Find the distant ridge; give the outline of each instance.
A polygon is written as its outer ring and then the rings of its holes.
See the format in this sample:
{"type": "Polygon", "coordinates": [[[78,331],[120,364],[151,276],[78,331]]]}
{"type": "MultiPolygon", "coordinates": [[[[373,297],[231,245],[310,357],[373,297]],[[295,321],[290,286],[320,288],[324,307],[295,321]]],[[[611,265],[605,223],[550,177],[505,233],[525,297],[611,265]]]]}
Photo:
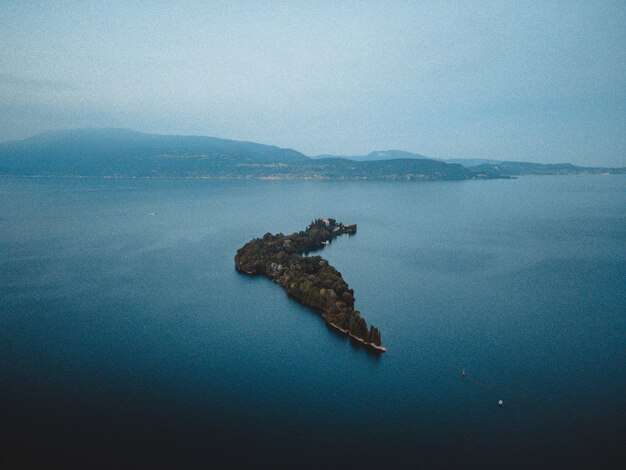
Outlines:
{"type": "Polygon", "coordinates": [[[158,152],[174,152],[181,155],[193,155],[199,152],[205,152],[209,155],[227,155],[238,156],[256,161],[286,162],[303,161],[309,159],[303,154],[291,149],[245,141],[238,141],[206,136],[186,135],[168,135],[144,133],[122,128],[84,128],[78,129],[49,131],[32,136],[23,140],[4,143],[0,143],[0,150],[5,145],[13,148],[33,152],[43,148],[46,152],[59,148],[65,151],[82,151],[84,155],[101,154],[112,158],[120,152],[125,156],[131,152],[137,152],[152,155],[158,152]],[[103,147],[94,148],[94,144],[99,144],[103,147]]]}
{"type": "Polygon", "coordinates": [[[504,161],[493,164],[483,164],[470,167],[471,171],[482,172],[493,175],[501,174],[514,175],[563,175],[586,174],[626,174],[626,167],[581,167],[568,163],[548,164],[544,164],[528,162],[517,162],[504,161]]]}
{"type": "Polygon", "coordinates": [[[78,129],[46,132],[23,140],[0,143],[0,174],[27,176],[84,176],[238,178],[305,179],[357,179],[452,180],[470,179],[474,175],[461,166],[432,160],[399,160],[356,162],[341,158],[314,160],[297,151],[269,145],[201,136],[162,135],[142,133],[126,129],[108,128],[104,129],[78,129]]]}
{"type": "Polygon", "coordinates": [[[354,161],[375,161],[399,159],[424,159],[437,160],[432,158],[419,154],[398,150],[384,150],[382,151],[373,151],[367,155],[359,156],[322,155],[315,156],[311,158],[317,159],[342,158],[354,161]]]}
{"type": "Polygon", "coordinates": [[[458,158],[454,159],[446,159],[445,161],[448,163],[457,163],[469,168],[481,165],[496,165],[502,163],[502,161],[498,160],[471,158],[464,159],[462,158],[458,158]]]}
{"type": "Polygon", "coordinates": [[[223,139],[214,137],[148,134],[120,128],[92,129],[88,128],[45,132],[19,141],[0,143],[0,175],[27,176],[83,176],[140,177],[307,179],[402,180],[457,180],[507,178],[515,175],[534,174],[626,173],[626,168],[593,168],[579,167],[569,164],[546,164],[484,160],[456,160],[447,162],[400,150],[375,151],[360,157],[346,157],[327,155],[310,158],[295,150],[251,142],[223,139]]]}

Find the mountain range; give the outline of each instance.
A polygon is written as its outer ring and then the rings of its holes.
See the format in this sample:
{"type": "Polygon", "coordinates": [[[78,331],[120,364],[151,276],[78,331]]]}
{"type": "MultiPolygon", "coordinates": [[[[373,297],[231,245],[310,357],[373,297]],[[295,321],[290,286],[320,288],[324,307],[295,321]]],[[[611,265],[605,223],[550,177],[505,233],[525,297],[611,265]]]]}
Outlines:
{"type": "Polygon", "coordinates": [[[46,132],[23,140],[0,143],[0,175],[27,176],[81,176],[235,178],[300,179],[365,179],[388,180],[455,180],[504,178],[527,174],[573,174],[626,173],[626,168],[612,168],[580,167],[569,164],[545,164],[471,159],[441,160],[399,150],[376,151],[364,156],[321,155],[311,158],[295,150],[255,143],[200,136],[162,135],[142,133],[126,129],[80,129],[46,132]]]}

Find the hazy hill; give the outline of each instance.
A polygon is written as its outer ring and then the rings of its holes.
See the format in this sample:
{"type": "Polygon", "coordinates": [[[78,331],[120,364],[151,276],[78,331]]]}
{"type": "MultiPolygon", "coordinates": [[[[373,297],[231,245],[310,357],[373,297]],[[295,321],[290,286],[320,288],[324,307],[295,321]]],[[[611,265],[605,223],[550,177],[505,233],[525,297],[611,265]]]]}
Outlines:
{"type": "Polygon", "coordinates": [[[19,141],[0,143],[0,175],[41,176],[195,177],[223,178],[356,179],[412,180],[448,180],[504,178],[514,175],[535,174],[623,173],[625,168],[587,168],[566,164],[543,164],[519,162],[500,162],[485,160],[458,160],[454,163],[428,158],[418,154],[398,150],[376,151],[361,157],[343,157],[331,156],[310,158],[297,151],[274,146],[209,137],[146,134],[125,129],[79,129],[44,133],[19,141]]]}
{"type": "Polygon", "coordinates": [[[448,163],[455,163],[460,164],[468,168],[475,167],[481,165],[493,165],[498,164],[503,162],[497,160],[470,158],[465,159],[463,158],[456,158],[454,159],[446,159],[445,161],[448,163]]]}
{"type": "Polygon", "coordinates": [[[457,163],[462,165],[477,174],[488,175],[496,177],[505,175],[510,176],[533,175],[562,175],[585,174],[621,174],[626,173],[626,168],[604,167],[583,167],[574,165],[567,163],[551,164],[547,164],[528,162],[517,162],[472,158],[474,159],[450,159],[444,160],[448,163],[457,163]]]}
{"type": "Polygon", "coordinates": [[[357,161],[374,161],[398,159],[426,159],[435,160],[423,155],[399,150],[386,150],[382,151],[373,151],[367,155],[357,156],[352,156],[332,155],[328,154],[315,156],[311,158],[317,159],[342,158],[357,161]]]}
{"type": "MultiPolygon", "coordinates": [[[[390,160],[401,160],[406,159],[445,163],[455,165],[460,165],[468,169],[473,178],[499,178],[511,176],[532,175],[561,175],[584,174],[621,174],[626,173],[626,167],[582,167],[567,163],[547,164],[528,162],[517,162],[488,159],[470,158],[438,159],[429,157],[419,154],[397,150],[387,150],[385,151],[374,151],[367,155],[360,156],[319,155],[311,158],[319,160],[337,159],[345,159],[357,162],[378,162],[390,160]]],[[[437,167],[431,163],[422,165],[432,169],[437,167]]],[[[406,167],[406,163],[398,163],[393,166],[406,167]]],[[[375,166],[380,169],[380,164],[375,166]]]]}
{"type": "Polygon", "coordinates": [[[471,179],[475,177],[473,173],[462,166],[429,159],[402,159],[367,161],[356,161],[345,158],[323,158],[319,159],[311,159],[308,166],[310,172],[322,178],[341,179],[382,179],[405,180],[452,180],[471,179]]]}
{"type": "Polygon", "coordinates": [[[125,129],[79,129],[44,133],[22,140],[0,144],[0,173],[18,175],[125,175],[134,176],[159,175],[188,176],[196,174],[220,174],[225,168],[239,165],[304,162],[310,159],[294,150],[248,142],[241,142],[211,137],[144,134],[125,129]]]}
{"type": "Polygon", "coordinates": [[[585,174],[622,174],[626,173],[626,168],[602,167],[581,167],[567,163],[553,164],[544,164],[528,162],[515,162],[504,161],[493,164],[483,164],[470,167],[473,172],[494,176],[507,175],[511,176],[522,175],[562,175],[585,174]]]}
{"type": "Polygon", "coordinates": [[[473,175],[460,165],[451,165],[438,161],[423,159],[404,159],[388,160],[393,156],[414,155],[399,151],[375,152],[369,155],[388,159],[383,161],[358,162],[342,158],[311,159],[294,150],[248,142],[242,142],[209,137],[160,135],[140,133],[125,129],[79,129],[44,133],[22,140],[0,144],[0,174],[8,175],[81,176],[134,176],[179,177],[264,178],[417,179],[468,179],[473,175]]]}

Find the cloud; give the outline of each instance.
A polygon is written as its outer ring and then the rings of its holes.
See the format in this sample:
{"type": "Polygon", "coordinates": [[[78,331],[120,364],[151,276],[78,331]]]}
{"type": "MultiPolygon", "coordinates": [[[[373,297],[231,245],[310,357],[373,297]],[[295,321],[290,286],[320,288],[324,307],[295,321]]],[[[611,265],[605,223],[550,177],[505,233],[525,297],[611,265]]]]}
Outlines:
{"type": "Polygon", "coordinates": [[[0,86],[3,86],[30,90],[51,91],[79,91],[80,87],[75,84],[69,82],[57,80],[27,78],[5,74],[0,74],[0,86]]]}
{"type": "Polygon", "coordinates": [[[176,3],[82,2],[59,3],[45,9],[33,2],[16,2],[2,14],[0,32],[0,114],[6,114],[0,136],[8,138],[64,125],[127,127],[149,132],[201,134],[271,143],[312,154],[327,153],[364,154],[374,149],[395,148],[442,157],[471,156],[479,158],[530,160],[546,162],[572,161],[586,165],[624,164],[626,125],[626,50],[623,46],[626,21],[626,6],[623,2],[544,2],[532,5],[488,0],[469,2],[339,2],[207,2],[188,0],[176,3]]]}

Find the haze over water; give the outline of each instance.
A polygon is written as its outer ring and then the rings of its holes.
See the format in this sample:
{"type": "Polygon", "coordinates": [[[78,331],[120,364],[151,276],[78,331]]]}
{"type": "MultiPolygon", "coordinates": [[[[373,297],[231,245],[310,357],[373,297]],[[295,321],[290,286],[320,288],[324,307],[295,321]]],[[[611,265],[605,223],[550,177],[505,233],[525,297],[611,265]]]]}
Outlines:
{"type": "Polygon", "coordinates": [[[0,178],[0,426],[4,459],[11,463],[63,457],[67,462],[170,464],[209,463],[257,465],[263,463],[319,464],[330,463],[455,466],[476,465],[597,464],[624,463],[626,392],[625,316],[626,232],[626,177],[572,176],[568,177],[525,177],[515,180],[422,183],[62,179],[0,178]],[[234,271],[234,252],[254,236],[302,230],[312,219],[327,216],[358,225],[357,235],[341,237],[319,253],[331,262],[355,291],[356,305],[367,320],[380,328],[387,353],[377,356],[328,328],[318,316],[286,297],[282,289],[264,278],[249,278],[234,271]]]}

